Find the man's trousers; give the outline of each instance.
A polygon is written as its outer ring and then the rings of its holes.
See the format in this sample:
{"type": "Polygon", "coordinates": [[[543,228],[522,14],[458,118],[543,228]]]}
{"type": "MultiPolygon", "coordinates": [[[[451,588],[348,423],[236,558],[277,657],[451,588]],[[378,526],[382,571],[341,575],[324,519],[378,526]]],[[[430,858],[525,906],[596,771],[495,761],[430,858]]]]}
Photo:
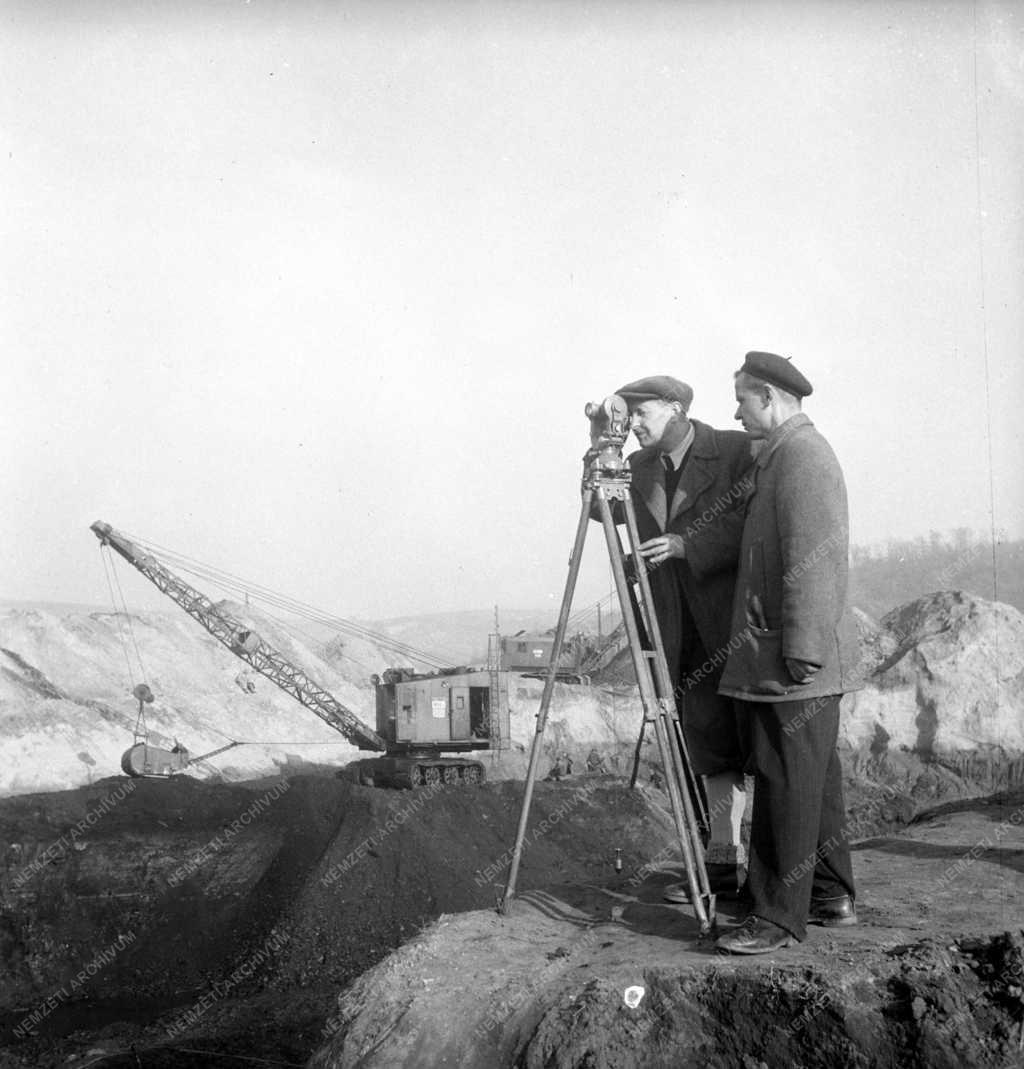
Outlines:
{"type": "Polygon", "coordinates": [[[831,898],[855,894],[845,815],[840,763],[835,749],[838,735],[840,694],[800,701],[766,702],[736,701],[738,715],[747,720],[755,780],[747,882],[751,913],[782,927],[801,941],[806,935],[806,921],[811,898],[831,898]]]}

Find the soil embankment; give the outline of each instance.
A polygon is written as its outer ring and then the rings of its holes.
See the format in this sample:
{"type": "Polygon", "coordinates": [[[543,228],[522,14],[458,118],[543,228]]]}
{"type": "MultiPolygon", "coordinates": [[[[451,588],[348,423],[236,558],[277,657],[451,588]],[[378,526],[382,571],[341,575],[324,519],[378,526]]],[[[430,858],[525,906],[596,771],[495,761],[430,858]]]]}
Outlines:
{"type": "MultiPolygon", "coordinates": [[[[148,1050],[146,1065],[181,1065],[185,1048],[303,1059],[319,1044],[336,992],[443,914],[492,908],[503,884],[521,802],[521,785],[510,783],[404,793],[363,787],[327,774],[240,785],[209,784],[182,777],[161,781],[112,779],[78,791],[0,799],[0,841],[5,844],[0,880],[0,1010],[5,1042],[25,1066],[57,1065],[70,1050],[124,1050],[131,1042],[148,1050]]],[[[613,777],[573,778],[577,785],[540,783],[531,813],[531,844],[519,877],[523,889],[597,880],[610,870],[616,845],[632,867],[664,850],[667,822],[613,777]]]]}
{"type": "MultiPolygon", "coordinates": [[[[0,834],[7,845],[1,877],[2,1039],[10,1066],[217,1066],[243,1058],[331,1067],[661,1066],[1016,1065],[1023,1017],[1024,794],[947,804],[901,828],[862,840],[854,847],[862,924],[846,930],[813,929],[806,943],[760,960],[716,958],[688,908],[662,902],[662,885],[678,876],[663,794],[648,787],[630,791],[622,778],[585,776],[538,784],[514,908],[507,918],[497,913],[521,804],[521,784],[499,783],[432,793],[377,791],[328,775],[244,785],[112,780],[87,790],[0,800],[0,834]],[[644,990],[635,1007],[624,996],[633,987],[644,990]]],[[[718,923],[729,924],[736,904],[719,902],[718,923]]]]}
{"type": "MultiPolygon", "coordinates": [[[[616,1069],[666,1069],[796,1066],[829,1069],[839,1066],[1004,1067],[1020,1065],[1024,1025],[1024,794],[990,803],[959,803],[921,820],[900,834],[880,836],[857,844],[854,854],[862,923],[850,929],[811,929],[807,942],[769,956],[743,959],[717,957],[688,909],[663,903],[662,886],[679,874],[644,870],[590,886],[573,885],[520,895],[508,918],[487,912],[445,918],[359,980],[339,998],[334,1035],[311,1063],[317,1069],[395,1069],[440,1065],[473,1069],[498,1066],[616,1069]]],[[[721,925],[735,922],[736,904],[721,904],[721,925]]]]}

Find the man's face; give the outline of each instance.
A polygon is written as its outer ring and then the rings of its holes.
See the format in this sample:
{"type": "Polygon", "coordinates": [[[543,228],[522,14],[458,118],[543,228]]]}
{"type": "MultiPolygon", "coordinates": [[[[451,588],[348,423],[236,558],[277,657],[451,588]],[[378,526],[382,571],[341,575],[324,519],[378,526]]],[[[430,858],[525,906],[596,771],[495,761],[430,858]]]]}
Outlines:
{"type": "Polygon", "coordinates": [[[742,374],[735,379],[735,396],[738,404],[734,417],[741,422],[745,431],[755,438],[766,438],[771,430],[771,408],[766,400],[763,387],[756,385],[746,375],[742,374]]]}
{"type": "Polygon", "coordinates": [[[630,427],[642,447],[657,446],[662,442],[666,429],[677,415],[677,405],[660,399],[646,401],[630,409],[631,420],[630,427]]]}

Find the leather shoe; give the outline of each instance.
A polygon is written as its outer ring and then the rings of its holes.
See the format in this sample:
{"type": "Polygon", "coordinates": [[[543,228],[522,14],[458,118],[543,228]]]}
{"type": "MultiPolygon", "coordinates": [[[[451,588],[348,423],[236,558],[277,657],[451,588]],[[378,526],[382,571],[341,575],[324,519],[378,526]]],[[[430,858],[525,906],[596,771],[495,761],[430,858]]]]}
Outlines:
{"type": "Polygon", "coordinates": [[[844,895],[830,898],[812,898],[808,915],[808,922],[828,927],[839,926],[849,926],[857,924],[857,919],[854,901],[849,895],[844,895]]]}
{"type": "Polygon", "coordinates": [[[793,942],[793,936],[783,928],[758,916],[750,915],[741,925],[718,938],[714,945],[718,952],[749,955],[768,953],[787,947],[793,942]]]}
{"type": "MultiPolygon", "coordinates": [[[[730,864],[707,864],[706,866],[711,893],[727,898],[735,898],[746,879],[746,868],[730,864]]],[[[688,884],[684,881],[667,885],[663,890],[664,901],[675,903],[690,903],[688,884]]]]}

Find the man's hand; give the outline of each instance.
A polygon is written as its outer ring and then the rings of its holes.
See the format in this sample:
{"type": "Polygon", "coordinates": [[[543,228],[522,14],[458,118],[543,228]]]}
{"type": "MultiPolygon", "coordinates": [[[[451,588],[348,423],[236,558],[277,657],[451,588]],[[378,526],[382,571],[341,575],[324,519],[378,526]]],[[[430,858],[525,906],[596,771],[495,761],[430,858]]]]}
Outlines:
{"type": "Polygon", "coordinates": [[[685,541],[679,534],[668,533],[649,540],[641,544],[638,548],[640,555],[650,567],[657,567],[671,558],[685,559],[685,541]]]}
{"type": "Polygon", "coordinates": [[[785,658],[785,664],[788,672],[792,679],[798,684],[805,685],[811,683],[815,674],[818,672],[821,666],[813,663],[791,658],[785,658]]]}

